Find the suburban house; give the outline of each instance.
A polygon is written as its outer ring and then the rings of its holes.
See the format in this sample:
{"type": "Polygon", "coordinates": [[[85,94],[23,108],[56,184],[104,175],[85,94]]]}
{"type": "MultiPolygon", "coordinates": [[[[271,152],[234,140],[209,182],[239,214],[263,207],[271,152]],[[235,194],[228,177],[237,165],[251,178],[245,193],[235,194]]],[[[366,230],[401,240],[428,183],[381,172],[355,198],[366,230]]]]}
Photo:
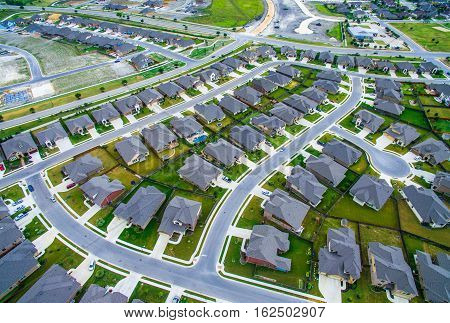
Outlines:
{"type": "Polygon", "coordinates": [[[157,86],[156,88],[163,96],[171,98],[175,98],[180,96],[181,94],[185,93],[185,90],[174,82],[166,82],[168,83],[163,83],[157,86]]]}
{"type": "Polygon", "coordinates": [[[414,280],[411,269],[404,259],[402,249],[394,246],[387,246],[377,242],[368,242],[368,255],[370,267],[372,284],[378,287],[384,288],[389,291],[392,296],[409,300],[418,295],[418,292],[414,280]]]}
{"type": "Polygon", "coordinates": [[[269,111],[271,115],[277,117],[288,125],[290,125],[297,124],[304,115],[299,111],[281,102],[275,104],[273,108],[269,111]]]}
{"type": "Polygon", "coordinates": [[[346,227],[341,228],[333,229],[329,229],[327,235],[327,247],[319,249],[319,268],[318,270],[320,274],[336,279],[340,281],[352,284],[360,278],[362,270],[359,245],[356,242],[354,230],[346,227]]]}
{"type": "Polygon", "coordinates": [[[144,128],[141,132],[145,142],[156,152],[159,153],[165,150],[169,149],[173,149],[179,145],[176,135],[171,131],[162,123],[158,123],[147,128],[144,128]]]}
{"type": "Polygon", "coordinates": [[[393,188],[386,182],[386,180],[377,178],[371,175],[363,174],[359,179],[352,187],[349,192],[355,202],[361,205],[366,205],[377,211],[379,211],[385,204],[393,192],[393,188]]]}
{"type": "Polygon", "coordinates": [[[370,58],[362,56],[357,56],[355,59],[356,66],[361,67],[365,69],[372,69],[374,66],[373,60],[370,58]]]}
{"type": "Polygon", "coordinates": [[[271,81],[265,78],[257,78],[252,81],[252,87],[258,91],[264,94],[268,94],[271,93],[277,89],[278,89],[278,85],[277,85],[271,81]]]}
{"type": "Polygon", "coordinates": [[[221,138],[217,142],[213,143],[208,143],[203,152],[204,155],[213,159],[226,167],[229,167],[241,162],[245,154],[242,150],[236,147],[225,140],[221,138]]]}
{"type": "Polygon", "coordinates": [[[355,66],[355,60],[353,56],[345,55],[341,56],[338,56],[336,61],[337,65],[343,68],[354,68],[355,66]]]}
{"type": "Polygon", "coordinates": [[[148,107],[150,107],[161,102],[164,98],[159,92],[153,89],[149,88],[148,88],[136,94],[137,97],[148,107]]]}
{"type": "Polygon", "coordinates": [[[293,48],[289,46],[282,46],[281,49],[281,54],[285,56],[287,58],[296,58],[297,56],[297,51],[293,48]]]}
{"type": "Polygon", "coordinates": [[[442,103],[444,103],[448,108],[450,105],[450,85],[448,84],[431,84],[427,86],[427,89],[432,92],[435,96],[434,98],[437,102],[442,103]]]}
{"type": "Polygon", "coordinates": [[[25,240],[7,254],[0,259],[0,299],[4,297],[25,279],[35,271],[40,265],[36,258],[38,252],[34,245],[29,240],[25,240]]]}
{"type": "Polygon", "coordinates": [[[346,167],[349,167],[358,161],[362,154],[361,151],[348,145],[341,141],[336,139],[332,139],[331,141],[327,142],[324,146],[322,150],[323,153],[333,158],[333,160],[346,167]]]}
{"type": "Polygon", "coordinates": [[[5,203],[3,199],[0,196],[0,220],[1,220],[6,217],[8,217],[10,216],[10,212],[8,207],[5,203]]]}
{"type": "Polygon", "coordinates": [[[199,77],[197,77],[189,75],[185,75],[180,77],[174,81],[177,85],[186,90],[195,89],[197,89],[204,85],[203,81],[201,81],[199,77]]]}
{"type": "Polygon", "coordinates": [[[374,133],[378,131],[378,130],[384,122],[383,118],[367,110],[361,110],[354,114],[354,116],[352,122],[355,123],[355,126],[360,128],[364,128],[368,129],[370,133],[374,133]]]}
{"type": "Polygon", "coordinates": [[[388,61],[377,61],[375,64],[376,69],[381,70],[386,73],[389,71],[394,71],[395,69],[395,65],[392,63],[388,61]]]}
{"type": "Polygon", "coordinates": [[[149,67],[155,63],[151,58],[143,54],[138,54],[130,59],[131,64],[138,70],[142,70],[149,67]]]}
{"type": "Polygon", "coordinates": [[[303,114],[305,115],[308,114],[313,114],[316,110],[318,103],[304,96],[301,96],[297,94],[293,94],[287,98],[282,101],[285,104],[297,110],[303,114]]]}
{"type": "Polygon", "coordinates": [[[272,58],[276,56],[276,53],[274,49],[270,46],[261,46],[256,49],[256,51],[262,59],[263,58],[272,58]]]}
{"type": "Polygon", "coordinates": [[[234,115],[244,112],[248,109],[248,105],[230,95],[226,94],[222,97],[218,105],[228,112],[234,115]]]}
{"type": "Polygon", "coordinates": [[[17,226],[14,220],[10,217],[6,217],[0,220],[0,258],[21,243],[25,239],[22,233],[17,226]]]}
{"type": "Polygon", "coordinates": [[[222,170],[195,154],[194,154],[185,159],[183,166],[177,171],[180,177],[204,191],[206,191],[209,187],[214,185],[222,174],[222,170]]]}
{"type": "Polygon", "coordinates": [[[450,151],[448,147],[444,143],[433,138],[430,138],[412,147],[411,151],[422,158],[422,160],[426,161],[432,165],[436,165],[449,160],[450,158],[450,151]]]}
{"type": "Polygon", "coordinates": [[[166,199],[166,195],[153,186],[146,187],[141,187],[138,189],[127,203],[121,203],[114,211],[114,215],[119,218],[123,219],[134,225],[140,227],[143,231],[155,215],[166,199]]]}
{"type": "Polygon", "coordinates": [[[380,89],[392,89],[398,91],[402,90],[401,89],[399,82],[394,81],[390,79],[384,78],[376,78],[375,80],[375,84],[377,91],[380,89]]]}
{"type": "Polygon", "coordinates": [[[205,135],[202,125],[195,120],[191,115],[186,117],[180,118],[174,117],[170,122],[171,127],[172,125],[173,130],[179,137],[184,138],[189,141],[195,143],[201,138],[205,135]]]}
{"type": "Polygon", "coordinates": [[[138,136],[133,136],[123,139],[125,140],[120,141],[115,144],[115,148],[126,164],[129,166],[133,165],[133,164],[145,161],[149,154],[149,151],[145,145],[138,136]]]}
{"type": "Polygon", "coordinates": [[[17,303],[68,303],[72,301],[76,294],[81,289],[81,285],[71,276],[67,272],[64,268],[57,264],[53,264],[36,282],[20,299],[17,303]]]}
{"type": "Polygon", "coordinates": [[[58,122],[50,125],[45,129],[41,131],[35,133],[35,136],[40,146],[51,148],[53,148],[56,146],[57,142],[65,138],[68,138],[68,136],[62,125],[58,122]]]}
{"type": "Polygon", "coordinates": [[[87,114],[85,114],[76,118],[68,120],[65,121],[65,124],[69,131],[72,135],[84,135],[86,130],[87,131],[91,129],[94,129],[95,125],[94,123],[87,114]]]}
{"type": "Polygon", "coordinates": [[[309,204],[313,206],[317,206],[321,202],[323,195],[327,189],[327,187],[321,184],[313,174],[300,166],[295,166],[292,170],[286,181],[286,187],[295,194],[299,195],[302,199],[306,200],[309,204]]]}
{"type": "Polygon", "coordinates": [[[120,113],[123,115],[138,114],[143,107],[143,103],[136,95],[132,95],[125,98],[115,101],[114,104],[120,113]]]}
{"type": "Polygon", "coordinates": [[[232,57],[227,57],[221,62],[224,64],[236,70],[240,69],[245,68],[246,64],[247,63],[243,61],[232,57]]]}
{"type": "MultiPolygon", "coordinates": [[[[439,193],[442,193],[448,195],[450,194],[450,174],[446,172],[438,171],[435,175],[435,176],[432,187],[433,190],[439,193]]],[[[1,218],[1,213],[0,216],[1,218]]]]}
{"type": "Polygon", "coordinates": [[[259,92],[251,87],[247,86],[244,86],[234,91],[234,96],[238,99],[251,106],[255,106],[259,104],[263,95],[263,94],[259,92]]]}
{"type": "Polygon", "coordinates": [[[101,105],[99,109],[92,111],[92,115],[94,119],[97,124],[103,124],[104,126],[108,126],[112,123],[111,122],[121,117],[119,113],[110,102],[105,104],[101,105]]]}
{"type": "Polygon", "coordinates": [[[394,103],[390,101],[380,99],[376,99],[374,104],[374,108],[377,110],[383,111],[383,112],[397,116],[400,116],[403,112],[405,108],[402,106],[396,103],[394,103]]]}
{"type": "Polygon", "coordinates": [[[269,200],[264,203],[264,218],[287,230],[288,230],[300,235],[304,228],[302,225],[304,219],[309,211],[310,207],[307,205],[294,198],[290,197],[288,193],[279,189],[275,189],[270,196],[269,200]]]}
{"type": "Polygon", "coordinates": [[[208,69],[199,72],[195,75],[197,76],[205,83],[215,82],[219,80],[220,78],[220,72],[214,69],[208,69]]]}
{"type": "Polygon", "coordinates": [[[326,52],[320,52],[318,60],[324,63],[332,64],[334,61],[334,59],[335,55],[328,51],[324,51],[326,52]]]}
{"type": "Polygon", "coordinates": [[[172,237],[174,233],[184,235],[187,231],[194,232],[202,207],[202,203],[178,196],[175,196],[168,204],[165,210],[159,227],[157,232],[166,234],[172,237]]]}
{"type": "Polygon", "coordinates": [[[197,116],[208,124],[214,122],[223,120],[226,116],[220,107],[213,103],[209,104],[198,104],[194,106],[194,110],[197,116]]]}
{"type": "Polygon", "coordinates": [[[335,82],[330,81],[326,80],[316,80],[313,84],[314,87],[324,92],[334,94],[338,93],[339,89],[339,85],[335,82]]]}
{"type": "Polygon", "coordinates": [[[270,136],[277,136],[282,135],[286,125],[286,123],[280,119],[274,116],[270,117],[264,114],[260,114],[260,115],[254,117],[250,120],[251,124],[260,129],[265,133],[270,136]]]}
{"type": "Polygon", "coordinates": [[[247,125],[242,126],[234,126],[230,131],[230,140],[238,146],[250,152],[254,151],[261,148],[261,146],[266,140],[264,135],[253,129],[247,125]]]}
{"type": "Polygon", "coordinates": [[[432,62],[425,62],[421,63],[419,68],[419,72],[423,73],[436,74],[439,70],[438,66],[437,66],[432,62]]]}
{"type": "Polygon", "coordinates": [[[302,60],[305,59],[309,61],[310,60],[315,60],[316,56],[317,56],[318,52],[311,50],[306,50],[301,54],[301,58],[302,60]]]}
{"type": "Polygon", "coordinates": [[[12,161],[28,156],[38,151],[38,148],[31,135],[29,132],[25,132],[18,134],[11,138],[1,144],[4,154],[7,160],[12,161]]]}
{"type": "Polygon", "coordinates": [[[326,71],[322,71],[317,74],[317,78],[331,81],[335,82],[339,84],[342,80],[341,74],[335,71],[327,70],[326,71]]]}
{"type": "Polygon", "coordinates": [[[290,246],[289,234],[281,231],[270,225],[254,225],[250,237],[246,243],[245,250],[243,255],[245,262],[260,266],[267,267],[278,271],[289,272],[291,268],[291,259],[279,256],[279,255],[288,251],[290,246]]]}
{"type": "Polygon", "coordinates": [[[449,288],[450,280],[450,256],[445,253],[436,253],[436,261],[434,264],[430,255],[430,254],[417,250],[415,256],[415,260],[420,279],[420,283],[424,292],[424,297],[427,302],[438,303],[450,303],[450,298],[449,288]]]}
{"type": "Polygon", "coordinates": [[[247,50],[245,50],[238,55],[238,58],[248,63],[249,64],[253,63],[257,61],[259,57],[259,53],[255,51],[247,50]]]}
{"type": "Polygon", "coordinates": [[[450,211],[443,201],[430,189],[426,189],[422,187],[417,187],[413,185],[405,186],[401,191],[401,195],[405,198],[407,203],[420,222],[421,223],[428,225],[432,228],[444,228],[450,221],[450,211]]]}
{"type": "Polygon", "coordinates": [[[300,70],[297,69],[290,65],[282,64],[284,65],[280,65],[276,70],[277,73],[284,75],[292,79],[293,78],[299,77],[301,74],[300,70]]]}
{"type": "Polygon", "coordinates": [[[335,187],[345,178],[345,174],[347,170],[345,167],[336,162],[331,158],[328,155],[322,154],[318,157],[314,156],[315,155],[310,155],[306,161],[306,169],[313,173],[317,178],[322,180],[326,183],[334,187],[335,187]]]}
{"type": "Polygon", "coordinates": [[[310,87],[302,91],[301,95],[310,99],[320,104],[327,98],[327,94],[319,89],[315,87],[310,87]]]}
{"type": "Polygon", "coordinates": [[[80,186],[80,188],[83,192],[86,197],[93,203],[102,208],[110,204],[116,200],[125,190],[125,188],[120,181],[116,179],[112,181],[105,175],[100,175],[102,176],[97,176],[90,179],[85,183],[80,186]]]}
{"type": "Polygon", "coordinates": [[[68,176],[73,182],[78,184],[88,179],[92,175],[98,173],[103,170],[103,166],[102,162],[99,158],[95,157],[90,154],[86,154],[72,162],[68,164],[63,166],[61,170],[64,176],[68,176]]]}
{"type": "Polygon", "coordinates": [[[401,93],[401,92],[391,89],[377,89],[376,98],[380,100],[383,100],[392,102],[398,104],[402,101],[403,96],[401,93]]]}
{"type": "Polygon", "coordinates": [[[115,292],[107,289],[107,288],[99,286],[95,284],[91,284],[79,302],[82,303],[128,303],[128,297],[119,292],[115,292]]]}
{"type": "Polygon", "coordinates": [[[292,78],[285,75],[277,72],[269,71],[269,75],[264,78],[272,82],[281,87],[284,87],[288,85],[292,80],[292,78]]]}
{"type": "Polygon", "coordinates": [[[416,71],[417,73],[417,69],[412,63],[408,62],[396,62],[397,70],[401,71],[404,74],[409,74],[409,72],[415,73],[416,71]]]}
{"type": "Polygon", "coordinates": [[[231,74],[234,70],[233,68],[225,64],[218,62],[211,65],[211,68],[218,71],[219,72],[221,77],[225,77],[231,74]]]}
{"type": "Polygon", "coordinates": [[[384,132],[385,136],[386,136],[394,141],[394,143],[402,147],[406,147],[407,146],[420,137],[420,135],[414,127],[398,122],[391,124],[389,128],[384,132]]]}

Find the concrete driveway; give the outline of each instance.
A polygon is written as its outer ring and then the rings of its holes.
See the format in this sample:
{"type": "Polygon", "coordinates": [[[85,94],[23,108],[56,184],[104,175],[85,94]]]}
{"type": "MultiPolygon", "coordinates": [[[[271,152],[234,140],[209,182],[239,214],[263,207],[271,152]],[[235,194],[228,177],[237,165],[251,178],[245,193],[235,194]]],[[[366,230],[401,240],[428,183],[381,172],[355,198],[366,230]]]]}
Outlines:
{"type": "Polygon", "coordinates": [[[319,289],[322,294],[324,297],[327,303],[342,303],[341,292],[341,282],[336,279],[330,278],[324,275],[320,274],[319,277],[319,289]]]}
{"type": "Polygon", "coordinates": [[[56,145],[57,145],[61,152],[64,151],[69,150],[74,147],[73,146],[73,145],[68,137],[67,137],[60,140],[56,141],[56,145]]]}
{"type": "Polygon", "coordinates": [[[150,256],[151,257],[157,259],[162,259],[163,254],[170,239],[170,236],[166,234],[162,233],[160,233],[157,241],[150,256]]]}

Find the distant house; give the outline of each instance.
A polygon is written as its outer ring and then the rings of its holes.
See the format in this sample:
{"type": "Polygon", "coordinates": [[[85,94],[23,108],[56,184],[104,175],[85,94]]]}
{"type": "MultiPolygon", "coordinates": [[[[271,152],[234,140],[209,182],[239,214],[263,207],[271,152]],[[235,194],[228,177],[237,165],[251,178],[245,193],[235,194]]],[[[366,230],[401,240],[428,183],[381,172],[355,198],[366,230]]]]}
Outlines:
{"type": "Polygon", "coordinates": [[[288,58],[296,58],[297,56],[297,52],[293,47],[287,46],[282,46],[281,49],[281,54],[288,58]]]}
{"type": "Polygon", "coordinates": [[[398,104],[402,101],[403,96],[401,93],[401,92],[391,89],[377,89],[376,98],[380,100],[383,100],[392,102],[398,104]]]}
{"type": "Polygon", "coordinates": [[[123,115],[138,114],[141,110],[143,107],[143,103],[136,95],[132,95],[125,98],[115,101],[114,104],[120,113],[123,115]]]}
{"type": "Polygon", "coordinates": [[[244,86],[234,91],[234,96],[246,104],[251,106],[255,106],[259,104],[261,101],[263,94],[252,88],[248,86],[244,86]]]}
{"type": "Polygon", "coordinates": [[[40,146],[51,148],[54,148],[57,144],[57,142],[63,139],[68,138],[68,136],[62,125],[58,122],[47,126],[47,128],[41,131],[35,133],[35,136],[40,146]]]}
{"type": "Polygon", "coordinates": [[[264,114],[260,114],[260,115],[254,117],[250,120],[251,124],[260,129],[265,133],[270,136],[278,136],[283,134],[283,130],[285,129],[286,123],[280,119],[274,116],[270,117],[264,114]]]}
{"type": "Polygon", "coordinates": [[[405,124],[398,122],[392,124],[384,133],[387,137],[393,139],[394,143],[402,147],[406,147],[407,146],[420,137],[420,135],[415,128],[405,124]]]}
{"type": "Polygon", "coordinates": [[[439,70],[438,66],[431,62],[424,62],[422,63],[421,63],[419,68],[419,72],[423,73],[436,74],[439,70]]]}
{"type": "Polygon", "coordinates": [[[373,41],[373,38],[377,36],[378,35],[378,31],[373,29],[360,27],[361,26],[354,26],[352,27],[348,27],[347,29],[350,35],[358,41],[373,41]]]}
{"type": "Polygon", "coordinates": [[[338,280],[352,284],[360,278],[362,270],[359,245],[356,243],[355,234],[352,229],[344,227],[345,228],[331,229],[328,230],[327,239],[327,247],[319,249],[319,273],[338,280]]]}
{"type": "Polygon", "coordinates": [[[332,64],[334,60],[335,55],[328,51],[324,51],[326,52],[320,52],[318,60],[324,63],[327,63],[332,64]]]}
{"type": "Polygon", "coordinates": [[[249,64],[256,62],[260,56],[258,52],[249,50],[246,50],[238,54],[238,58],[244,61],[249,64]]]}
{"type": "Polygon", "coordinates": [[[240,163],[245,155],[243,151],[223,139],[219,139],[216,143],[208,143],[203,152],[204,155],[211,158],[215,160],[226,167],[234,166],[236,163],[240,163]]]}
{"type": "Polygon", "coordinates": [[[308,50],[304,51],[301,55],[301,57],[302,61],[304,59],[311,60],[315,60],[316,56],[317,56],[318,52],[311,50],[308,50]]]}
{"type": "Polygon", "coordinates": [[[416,71],[417,73],[417,69],[412,63],[408,62],[397,62],[396,65],[398,70],[402,72],[404,74],[409,74],[409,72],[415,73],[416,71]]]}
{"type": "Polygon", "coordinates": [[[274,105],[274,106],[269,112],[271,115],[276,117],[283,121],[288,125],[290,125],[297,124],[302,117],[303,117],[303,113],[293,108],[288,106],[281,102],[279,102],[274,105]]]}
{"type": "Polygon", "coordinates": [[[339,140],[333,139],[325,144],[322,150],[323,153],[329,156],[334,160],[345,167],[349,167],[358,161],[362,154],[362,152],[339,140]]]}
{"type": "Polygon", "coordinates": [[[375,63],[375,67],[376,69],[384,71],[386,73],[390,71],[394,71],[395,69],[395,68],[394,64],[388,61],[378,61],[375,63]]]}
{"type": "Polygon", "coordinates": [[[247,125],[242,126],[234,126],[230,131],[230,140],[238,146],[244,149],[249,152],[251,152],[261,148],[261,146],[265,141],[266,139],[264,135],[253,129],[247,125]]]}
{"type": "Polygon", "coordinates": [[[103,168],[102,162],[100,159],[89,154],[86,154],[72,162],[62,167],[62,172],[64,176],[68,176],[74,183],[80,183],[88,179],[92,175],[100,172],[103,168]]]}
{"type": "Polygon", "coordinates": [[[225,64],[218,62],[211,65],[211,68],[218,71],[219,72],[221,77],[225,77],[231,74],[234,70],[233,68],[225,64]]]}
{"type": "Polygon", "coordinates": [[[160,93],[166,97],[173,98],[178,97],[182,94],[185,93],[185,90],[174,82],[169,82],[158,85],[156,88],[160,93]]]}
{"type": "Polygon", "coordinates": [[[287,177],[286,186],[289,190],[298,195],[303,199],[313,206],[317,206],[321,202],[323,195],[327,189],[327,187],[321,184],[313,174],[307,170],[299,166],[295,166],[292,170],[290,175],[287,177]]]}
{"type": "Polygon", "coordinates": [[[114,211],[114,215],[119,218],[123,219],[144,230],[160,208],[166,199],[166,195],[153,186],[146,187],[140,187],[133,195],[127,203],[121,203],[114,211]]]}
{"type": "Polygon", "coordinates": [[[125,188],[120,181],[116,179],[112,181],[105,174],[100,176],[94,177],[89,180],[85,183],[80,186],[80,188],[83,192],[86,197],[92,202],[102,208],[110,204],[118,198],[125,190],[125,188]]]}
{"type": "Polygon", "coordinates": [[[313,84],[314,87],[324,92],[334,94],[338,93],[339,89],[339,85],[335,82],[324,80],[316,80],[313,84]]]}
{"type": "Polygon", "coordinates": [[[164,98],[160,93],[153,89],[149,88],[136,94],[136,95],[143,103],[145,106],[150,107],[161,102],[164,98]]]}
{"type": "Polygon", "coordinates": [[[375,84],[377,91],[381,90],[382,89],[390,89],[398,91],[402,90],[401,89],[400,84],[397,82],[387,78],[376,78],[375,80],[375,84]]]}
{"type": "Polygon", "coordinates": [[[272,58],[276,56],[276,53],[274,49],[270,46],[265,45],[267,46],[262,46],[257,48],[256,51],[261,58],[272,58]]]}
{"type": "Polygon", "coordinates": [[[86,130],[87,131],[91,129],[94,129],[95,125],[88,115],[84,114],[76,118],[67,120],[66,119],[65,124],[69,131],[72,135],[84,135],[86,130]]]}
{"type": "Polygon", "coordinates": [[[294,94],[284,100],[281,102],[295,109],[305,115],[308,114],[313,114],[316,110],[318,103],[315,101],[308,98],[304,96],[301,96],[297,94],[294,94]]]}
{"type": "Polygon", "coordinates": [[[198,138],[204,135],[204,131],[202,125],[195,120],[192,116],[189,116],[181,118],[175,118],[170,121],[170,125],[172,126],[173,130],[179,137],[184,138],[189,141],[195,142],[198,138]]]}
{"type": "Polygon", "coordinates": [[[115,292],[107,289],[107,288],[99,286],[95,284],[91,284],[81,299],[79,303],[97,303],[95,304],[102,303],[128,303],[128,297],[123,294],[119,292],[115,292]]]}
{"type": "Polygon", "coordinates": [[[300,70],[297,69],[290,65],[283,64],[276,69],[276,72],[291,78],[299,77],[301,73],[300,70]]]}
{"type": "Polygon", "coordinates": [[[443,201],[430,189],[426,189],[422,187],[417,187],[413,185],[405,186],[401,191],[401,195],[405,198],[407,203],[420,222],[421,223],[428,225],[432,228],[444,228],[450,221],[450,211],[443,201]]]}
{"type": "Polygon", "coordinates": [[[150,57],[143,55],[145,54],[140,54],[135,56],[130,59],[131,64],[138,70],[142,70],[147,68],[154,64],[155,63],[150,57]]]}
{"type": "Polygon", "coordinates": [[[123,139],[125,140],[120,141],[115,144],[115,148],[126,164],[129,166],[133,165],[133,164],[145,161],[149,154],[149,151],[145,145],[138,136],[133,136],[123,139]]]}
{"type": "Polygon", "coordinates": [[[359,110],[354,116],[352,122],[355,123],[356,127],[366,128],[371,132],[369,133],[373,133],[377,132],[380,127],[384,122],[383,118],[367,110],[359,110]]]}
{"type": "Polygon", "coordinates": [[[365,69],[372,69],[374,66],[374,64],[371,58],[366,57],[362,56],[358,56],[355,58],[356,66],[361,67],[365,69]]]}
{"type": "Polygon", "coordinates": [[[209,104],[198,104],[194,106],[194,110],[197,116],[204,121],[209,124],[214,122],[223,120],[226,116],[220,107],[213,103],[209,104]]]}
{"type": "Polygon", "coordinates": [[[177,171],[180,177],[204,191],[206,191],[210,186],[214,185],[222,174],[222,170],[197,155],[193,154],[184,161],[184,165],[177,171]]]}
{"type": "Polygon", "coordinates": [[[101,105],[99,109],[92,111],[92,115],[94,119],[97,124],[101,124],[105,126],[108,126],[112,123],[110,122],[116,120],[121,117],[119,113],[110,102],[105,104],[101,105]]]}
{"type": "Polygon", "coordinates": [[[159,153],[163,151],[168,149],[172,149],[178,146],[177,136],[163,124],[159,123],[142,130],[142,135],[145,141],[155,152],[159,153]]]}
{"type": "Polygon", "coordinates": [[[244,259],[246,262],[280,271],[287,272],[291,271],[291,259],[279,256],[279,255],[288,251],[290,246],[289,234],[281,231],[269,225],[254,225],[251,234],[246,244],[244,254],[244,259]]]}
{"type": "Polygon", "coordinates": [[[65,269],[59,265],[55,264],[50,267],[19,300],[18,303],[68,303],[72,301],[76,294],[81,289],[81,285],[76,280],[76,279],[69,275],[65,269]]]}
{"type": "Polygon", "coordinates": [[[0,220],[0,258],[18,245],[24,240],[24,236],[15,223],[13,219],[9,217],[6,217],[0,220]]]}
{"type": "Polygon", "coordinates": [[[209,83],[218,81],[220,78],[220,72],[216,70],[212,69],[208,69],[206,70],[200,71],[200,72],[196,74],[200,79],[202,81],[205,83],[209,83]]]}
{"type": "Polygon", "coordinates": [[[277,72],[275,72],[269,71],[269,75],[264,78],[272,82],[281,87],[284,87],[288,85],[292,80],[292,78],[287,76],[284,74],[277,72]]]}
{"type": "Polygon", "coordinates": [[[327,70],[326,71],[322,71],[317,74],[317,78],[331,81],[338,83],[340,83],[342,80],[341,74],[335,71],[327,70]]]}
{"type": "Polygon", "coordinates": [[[444,143],[433,138],[430,138],[412,147],[411,151],[422,158],[422,160],[429,162],[432,165],[436,165],[449,160],[450,158],[450,151],[448,147],[444,143]]]}
{"type": "Polygon", "coordinates": [[[271,93],[277,89],[278,89],[278,85],[277,85],[271,81],[265,78],[257,78],[259,79],[254,79],[252,82],[252,87],[258,91],[262,93],[267,94],[271,93]]]}
{"type": "Polygon", "coordinates": [[[105,10],[117,11],[127,9],[128,7],[129,6],[114,3],[110,3],[106,5],[102,8],[105,10]]]}
{"type": "Polygon", "coordinates": [[[227,57],[221,62],[224,64],[232,68],[234,69],[232,70],[236,70],[240,69],[245,68],[246,64],[247,63],[243,61],[232,57],[227,57]]]}
{"type": "Polygon", "coordinates": [[[433,183],[432,188],[434,191],[448,195],[450,194],[450,174],[446,172],[438,171],[435,175],[435,177],[433,183]]]}
{"type": "Polygon", "coordinates": [[[21,158],[26,157],[38,151],[38,148],[31,135],[28,131],[14,136],[1,144],[5,156],[9,161],[13,161],[21,158]]]}
{"type": "Polygon", "coordinates": [[[359,179],[352,187],[349,192],[355,202],[361,205],[366,205],[378,211],[383,207],[393,192],[393,188],[383,179],[379,179],[375,177],[365,174],[363,174],[359,179]]]}
{"type": "Polygon", "coordinates": [[[445,104],[448,108],[450,105],[450,85],[448,84],[431,84],[427,86],[427,89],[433,93],[435,95],[436,95],[434,99],[438,102],[445,104]]]}
{"type": "Polygon", "coordinates": [[[335,187],[345,178],[346,168],[336,162],[328,156],[324,154],[322,154],[318,157],[311,155],[306,161],[306,169],[313,173],[317,177],[322,180],[329,185],[335,187]]]}
{"type": "Polygon", "coordinates": [[[264,204],[264,218],[275,223],[277,225],[283,228],[291,231],[299,235],[305,228],[301,225],[309,210],[311,208],[307,205],[294,198],[290,197],[288,193],[279,189],[275,189],[271,195],[269,200],[264,204]]]}
{"type": "Polygon", "coordinates": [[[371,275],[372,284],[378,287],[384,288],[389,291],[392,296],[403,298],[409,300],[418,295],[418,292],[414,280],[411,269],[404,259],[402,249],[394,246],[387,246],[377,242],[369,242],[368,247],[368,253],[371,275]]]}
{"type": "Polygon", "coordinates": [[[247,110],[248,109],[248,105],[233,97],[231,95],[225,94],[222,98],[219,103],[220,108],[221,107],[228,112],[234,115],[241,113],[247,110]]]}
{"type": "Polygon", "coordinates": [[[354,68],[355,66],[355,60],[353,56],[345,55],[341,56],[338,56],[336,62],[338,66],[345,68],[354,68]]]}
{"type": "Polygon", "coordinates": [[[175,234],[180,234],[184,235],[187,231],[194,232],[203,205],[199,202],[184,198],[180,196],[175,196],[168,204],[165,210],[159,227],[157,232],[166,234],[172,237],[175,234]]]}
{"type": "Polygon", "coordinates": [[[448,290],[450,282],[450,258],[448,254],[442,253],[437,253],[436,258],[437,262],[433,263],[431,256],[427,253],[417,250],[415,257],[416,266],[420,277],[420,282],[424,292],[424,296],[426,301],[434,303],[450,303],[450,294],[448,290]]]}
{"type": "Polygon", "coordinates": [[[181,87],[186,90],[194,89],[198,89],[199,88],[204,84],[203,81],[201,81],[199,77],[195,77],[190,75],[184,75],[175,80],[174,82],[181,87]]]}
{"type": "Polygon", "coordinates": [[[302,91],[301,95],[310,99],[320,104],[327,98],[327,94],[323,91],[317,88],[313,87],[310,87],[302,91]]]}
{"type": "Polygon", "coordinates": [[[393,102],[379,99],[376,99],[374,104],[374,108],[381,111],[385,112],[385,113],[397,116],[401,115],[405,109],[404,107],[398,104],[394,103],[393,102]]]}

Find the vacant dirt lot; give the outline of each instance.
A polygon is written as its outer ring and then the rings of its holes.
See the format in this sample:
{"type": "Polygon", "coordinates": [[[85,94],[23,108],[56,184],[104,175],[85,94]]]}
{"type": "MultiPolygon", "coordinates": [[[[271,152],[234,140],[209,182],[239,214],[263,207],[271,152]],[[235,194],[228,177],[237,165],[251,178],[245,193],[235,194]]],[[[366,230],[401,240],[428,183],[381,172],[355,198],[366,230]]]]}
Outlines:
{"type": "Polygon", "coordinates": [[[5,86],[29,80],[30,79],[30,75],[27,63],[24,58],[17,55],[11,56],[0,56],[0,86],[5,86]]]}

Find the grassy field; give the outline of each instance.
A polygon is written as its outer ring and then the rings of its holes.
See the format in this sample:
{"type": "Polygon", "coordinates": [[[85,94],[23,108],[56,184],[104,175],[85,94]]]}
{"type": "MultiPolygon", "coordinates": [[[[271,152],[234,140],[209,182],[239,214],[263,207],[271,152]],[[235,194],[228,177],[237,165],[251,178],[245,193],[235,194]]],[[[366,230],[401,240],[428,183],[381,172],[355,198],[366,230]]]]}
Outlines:
{"type": "Polygon", "coordinates": [[[46,227],[41,222],[38,217],[35,217],[30,223],[26,225],[25,229],[23,231],[25,238],[31,241],[35,240],[47,231],[46,227]]]}
{"type": "Polygon", "coordinates": [[[130,302],[134,300],[134,299],[138,299],[146,303],[164,303],[167,298],[169,291],[150,285],[140,282],[139,282],[130,297],[130,302]]]}
{"type": "Polygon", "coordinates": [[[450,41],[445,32],[435,28],[441,28],[449,30],[449,24],[427,23],[392,23],[392,26],[396,28],[404,33],[411,38],[420,45],[426,49],[430,51],[450,51],[450,41]]]}
{"type": "Polygon", "coordinates": [[[226,28],[239,27],[243,26],[254,19],[262,15],[264,11],[263,1],[259,0],[212,0],[212,4],[202,11],[200,16],[187,18],[186,20],[197,23],[217,26],[226,28]]]}

